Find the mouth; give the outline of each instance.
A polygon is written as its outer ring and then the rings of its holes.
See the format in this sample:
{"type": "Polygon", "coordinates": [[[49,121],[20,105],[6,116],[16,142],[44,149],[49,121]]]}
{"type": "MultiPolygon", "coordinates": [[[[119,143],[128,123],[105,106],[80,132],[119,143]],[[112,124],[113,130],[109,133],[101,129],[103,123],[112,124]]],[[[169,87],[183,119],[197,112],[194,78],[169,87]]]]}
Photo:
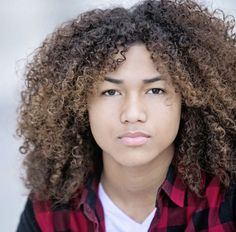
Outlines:
{"type": "Polygon", "coordinates": [[[150,138],[150,135],[147,134],[142,132],[129,132],[122,135],[123,136],[118,137],[124,145],[131,146],[140,146],[146,144],[150,138]]]}

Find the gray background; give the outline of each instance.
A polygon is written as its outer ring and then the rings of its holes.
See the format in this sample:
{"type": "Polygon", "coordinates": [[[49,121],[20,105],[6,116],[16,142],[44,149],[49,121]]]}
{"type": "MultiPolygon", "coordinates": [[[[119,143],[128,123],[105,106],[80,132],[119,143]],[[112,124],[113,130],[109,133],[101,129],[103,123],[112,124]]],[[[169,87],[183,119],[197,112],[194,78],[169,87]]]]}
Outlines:
{"type": "MultiPolygon", "coordinates": [[[[21,166],[21,162],[22,158],[18,151],[20,140],[15,136],[16,118],[16,110],[19,100],[19,96],[20,90],[23,84],[22,75],[27,58],[40,44],[48,33],[52,32],[56,26],[67,20],[77,16],[80,12],[97,7],[103,8],[120,5],[128,7],[137,2],[137,0],[98,0],[88,0],[86,1],[76,0],[0,0],[0,68],[1,72],[0,81],[0,184],[1,188],[0,195],[0,230],[6,232],[15,232],[19,217],[24,206],[27,194],[20,179],[21,173],[23,173],[21,166]]],[[[236,0],[202,0],[201,3],[207,2],[210,9],[215,8],[221,8],[228,14],[232,14],[236,16],[236,0]]]]}

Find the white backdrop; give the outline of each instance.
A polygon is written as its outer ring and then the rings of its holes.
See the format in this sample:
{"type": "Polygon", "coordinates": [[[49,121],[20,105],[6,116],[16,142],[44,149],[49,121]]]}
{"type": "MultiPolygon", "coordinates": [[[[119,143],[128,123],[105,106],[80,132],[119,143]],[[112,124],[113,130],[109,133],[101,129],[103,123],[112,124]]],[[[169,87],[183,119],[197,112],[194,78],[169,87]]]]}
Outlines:
{"type": "MultiPolygon", "coordinates": [[[[0,230],[4,232],[15,232],[20,214],[24,206],[27,194],[20,179],[21,167],[21,156],[18,151],[20,141],[14,137],[16,124],[16,108],[19,101],[19,94],[22,83],[22,73],[27,56],[36,48],[38,47],[48,33],[52,32],[56,26],[67,20],[77,16],[80,12],[97,7],[107,7],[117,5],[128,7],[137,2],[137,0],[88,0],[84,1],[80,0],[20,0],[0,0],[0,68],[1,72],[0,79],[0,184],[1,188],[0,195],[0,230]]],[[[224,10],[227,14],[232,14],[236,17],[236,0],[201,0],[202,3],[206,2],[211,9],[220,8],[224,10]]]]}

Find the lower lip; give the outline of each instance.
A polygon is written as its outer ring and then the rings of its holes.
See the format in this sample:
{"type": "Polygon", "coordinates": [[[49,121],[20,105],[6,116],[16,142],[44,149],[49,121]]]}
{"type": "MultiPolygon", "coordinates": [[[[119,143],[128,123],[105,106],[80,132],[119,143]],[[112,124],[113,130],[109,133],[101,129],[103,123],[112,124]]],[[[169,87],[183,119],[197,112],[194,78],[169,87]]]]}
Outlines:
{"type": "Polygon", "coordinates": [[[124,144],[130,146],[138,146],[146,144],[149,138],[148,137],[144,137],[140,136],[141,137],[122,137],[121,140],[123,143],[124,144]]]}

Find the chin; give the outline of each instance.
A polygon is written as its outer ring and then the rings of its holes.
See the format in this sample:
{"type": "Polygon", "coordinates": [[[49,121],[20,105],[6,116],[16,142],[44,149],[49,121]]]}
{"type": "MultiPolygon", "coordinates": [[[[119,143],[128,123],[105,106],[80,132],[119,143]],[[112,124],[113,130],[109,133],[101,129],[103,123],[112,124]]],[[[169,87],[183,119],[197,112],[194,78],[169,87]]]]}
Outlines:
{"type": "Polygon", "coordinates": [[[125,160],[121,160],[117,162],[121,164],[120,165],[127,167],[134,168],[134,167],[138,167],[149,164],[150,163],[154,160],[152,159],[147,159],[147,157],[144,157],[134,158],[134,156],[130,157],[126,157],[126,159],[125,160]]]}

